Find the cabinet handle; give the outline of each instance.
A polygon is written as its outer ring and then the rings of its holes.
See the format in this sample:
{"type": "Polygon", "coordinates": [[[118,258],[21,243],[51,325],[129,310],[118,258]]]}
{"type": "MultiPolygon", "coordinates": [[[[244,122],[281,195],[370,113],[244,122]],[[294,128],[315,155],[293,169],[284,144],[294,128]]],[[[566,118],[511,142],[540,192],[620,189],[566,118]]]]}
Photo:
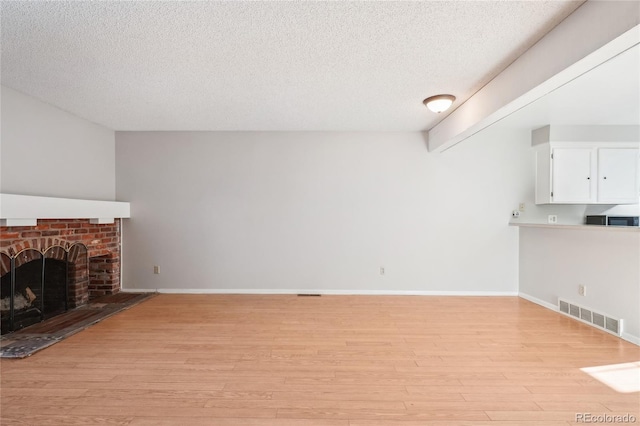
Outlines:
{"type": "Polygon", "coordinates": [[[602,178],[605,180],[608,178],[606,176],[602,178]]]}
{"type": "Polygon", "coordinates": [[[590,177],[587,177],[587,180],[590,180],[590,177]]]}

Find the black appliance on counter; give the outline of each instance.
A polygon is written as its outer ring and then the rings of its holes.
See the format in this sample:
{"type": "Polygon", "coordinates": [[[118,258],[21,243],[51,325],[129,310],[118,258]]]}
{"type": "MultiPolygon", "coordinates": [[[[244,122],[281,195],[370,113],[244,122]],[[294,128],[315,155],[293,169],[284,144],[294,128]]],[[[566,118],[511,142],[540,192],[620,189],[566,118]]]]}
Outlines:
{"type": "Polygon", "coordinates": [[[638,227],[640,224],[639,216],[618,216],[596,215],[587,215],[586,218],[586,224],[589,225],[614,226],[633,226],[638,227]]]}

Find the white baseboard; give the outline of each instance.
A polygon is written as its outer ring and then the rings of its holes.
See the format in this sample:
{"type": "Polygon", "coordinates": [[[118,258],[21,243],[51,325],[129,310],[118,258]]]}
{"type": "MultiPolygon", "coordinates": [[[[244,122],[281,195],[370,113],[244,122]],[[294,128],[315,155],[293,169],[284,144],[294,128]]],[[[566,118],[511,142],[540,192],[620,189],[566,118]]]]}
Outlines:
{"type": "Polygon", "coordinates": [[[553,304],[537,298],[526,294],[524,293],[518,293],[519,297],[539,305],[556,312],[560,312],[557,306],[553,304]]]}
{"type": "MultiPolygon", "coordinates": [[[[546,308],[551,310],[557,312],[562,315],[556,305],[550,303],[524,293],[518,293],[519,297],[546,308]]],[[[623,332],[620,338],[624,340],[634,344],[640,346],[640,337],[629,334],[630,333],[623,332]]],[[[582,321],[578,318],[572,318],[578,321],[588,324],[588,322],[582,321]]]]}
{"type": "Polygon", "coordinates": [[[168,289],[142,289],[129,288],[120,290],[124,292],[154,292],[172,294],[272,294],[276,295],[283,294],[312,294],[335,295],[387,295],[410,296],[489,296],[491,297],[518,296],[518,292],[472,291],[417,291],[412,290],[406,291],[378,290],[339,290],[317,289],[214,289],[210,288],[202,289],[178,289],[174,288],[168,289]]]}
{"type": "Polygon", "coordinates": [[[624,340],[637,345],[640,346],[640,337],[636,336],[623,332],[621,336],[620,337],[624,340]]]}

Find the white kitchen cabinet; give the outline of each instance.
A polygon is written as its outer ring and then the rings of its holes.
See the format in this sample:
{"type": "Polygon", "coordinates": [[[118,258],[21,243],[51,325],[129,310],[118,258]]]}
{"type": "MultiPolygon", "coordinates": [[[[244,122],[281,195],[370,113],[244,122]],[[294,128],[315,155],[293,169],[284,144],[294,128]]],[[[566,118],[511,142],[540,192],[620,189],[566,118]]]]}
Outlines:
{"type": "Polygon", "coordinates": [[[637,204],[640,199],[640,150],[637,143],[605,143],[553,142],[536,146],[536,204],[637,204]]]}
{"type": "Polygon", "coordinates": [[[593,149],[587,148],[556,148],[552,150],[552,157],[551,161],[552,167],[552,200],[556,203],[587,203],[595,201],[594,192],[594,186],[591,179],[593,158],[593,149]]]}
{"type": "Polygon", "coordinates": [[[638,162],[640,151],[638,148],[598,148],[598,180],[597,184],[598,202],[610,204],[637,203],[639,199],[639,160],[638,162]]]}

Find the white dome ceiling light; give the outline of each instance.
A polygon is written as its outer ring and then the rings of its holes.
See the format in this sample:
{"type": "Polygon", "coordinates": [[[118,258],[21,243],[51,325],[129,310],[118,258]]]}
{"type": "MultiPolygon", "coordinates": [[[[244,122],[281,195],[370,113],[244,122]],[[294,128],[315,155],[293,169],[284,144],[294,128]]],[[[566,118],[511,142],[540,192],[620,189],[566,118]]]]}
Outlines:
{"type": "Polygon", "coordinates": [[[440,113],[446,111],[452,104],[456,100],[455,96],[446,94],[441,94],[443,95],[438,95],[429,97],[424,100],[423,103],[429,110],[436,113],[440,113]]]}

